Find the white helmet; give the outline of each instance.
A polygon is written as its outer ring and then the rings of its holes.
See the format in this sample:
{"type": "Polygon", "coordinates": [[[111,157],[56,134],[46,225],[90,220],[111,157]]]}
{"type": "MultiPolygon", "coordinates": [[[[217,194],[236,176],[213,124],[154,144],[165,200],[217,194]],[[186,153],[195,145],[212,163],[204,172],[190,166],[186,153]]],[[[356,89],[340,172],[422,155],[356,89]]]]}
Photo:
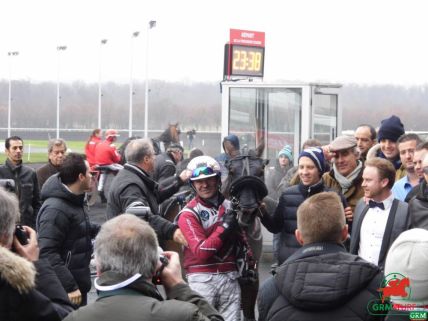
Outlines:
{"type": "Polygon", "coordinates": [[[220,165],[216,160],[209,156],[198,156],[190,161],[187,167],[188,170],[192,171],[192,174],[190,180],[193,181],[209,178],[209,177],[220,176],[220,165]]]}

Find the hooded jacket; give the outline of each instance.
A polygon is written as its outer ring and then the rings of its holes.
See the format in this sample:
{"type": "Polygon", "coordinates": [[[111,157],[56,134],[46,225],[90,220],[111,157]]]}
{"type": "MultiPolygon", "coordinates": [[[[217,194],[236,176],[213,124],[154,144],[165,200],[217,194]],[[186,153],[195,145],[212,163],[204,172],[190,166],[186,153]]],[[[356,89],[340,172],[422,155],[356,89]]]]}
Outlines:
{"type": "Polygon", "coordinates": [[[58,174],[55,174],[48,179],[43,187],[41,195],[44,202],[37,218],[37,225],[38,239],[40,250],[40,256],[49,260],[62,284],[67,293],[69,293],[78,289],[83,293],[89,292],[91,285],[89,265],[92,251],[92,247],[91,238],[94,238],[99,229],[99,225],[92,225],[86,212],[84,206],[84,194],[78,195],[74,194],[63,185],[58,174]]]}
{"type": "Polygon", "coordinates": [[[67,296],[60,286],[58,290],[58,279],[52,279],[50,272],[51,268],[44,262],[35,262],[36,266],[27,260],[0,246],[0,320],[15,321],[19,320],[26,321],[40,320],[41,321],[62,320],[60,319],[73,310],[67,296]],[[42,287],[35,286],[40,283],[42,287]]]}
{"type": "Polygon", "coordinates": [[[379,318],[368,314],[367,306],[380,298],[377,290],[381,284],[383,275],[377,266],[367,262],[355,255],[347,253],[344,247],[338,244],[328,243],[314,243],[303,247],[278,268],[277,274],[263,285],[259,293],[259,309],[261,321],[311,320],[375,320],[379,318]]]}

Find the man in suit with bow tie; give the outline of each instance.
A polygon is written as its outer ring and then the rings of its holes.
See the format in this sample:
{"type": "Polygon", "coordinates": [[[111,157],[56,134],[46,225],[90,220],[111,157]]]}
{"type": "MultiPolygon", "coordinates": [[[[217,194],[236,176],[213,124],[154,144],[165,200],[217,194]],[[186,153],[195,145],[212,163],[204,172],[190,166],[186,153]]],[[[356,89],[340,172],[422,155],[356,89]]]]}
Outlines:
{"type": "Polygon", "coordinates": [[[393,185],[395,180],[395,169],[389,161],[379,158],[374,158],[366,161],[363,176],[363,181],[362,186],[364,190],[364,198],[357,204],[354,215],[354,221],[351,239],[350,252],[359,256],[383,269],[385,263],[386,255],[390,246],[400,233],[408,229],[409,220],[408,204],[395,199],[391,191],[393,185]]]}

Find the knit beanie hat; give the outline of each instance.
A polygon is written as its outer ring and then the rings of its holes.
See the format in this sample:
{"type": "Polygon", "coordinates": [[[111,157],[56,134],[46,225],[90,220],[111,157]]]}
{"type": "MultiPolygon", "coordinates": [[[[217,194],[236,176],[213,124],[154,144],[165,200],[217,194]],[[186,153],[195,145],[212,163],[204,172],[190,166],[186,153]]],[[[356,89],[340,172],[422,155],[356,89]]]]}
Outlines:
{"type": "Polygon", "coordinates": [[[428,230],[416,228],[404,232],[399,235],[390,248],[386,259],[385,268],[385,275],[387,279],[396,275],[401,277],[405,277],[409,278],[410,284],[407,293],[410,293],[410,297],[406,298],[402,297],[396,297],[392,296],[391,300],[396,303],[401,302],[407,304],[414,303],[418,305],[428,305],[428,230]],[[392,275],[388,277],[391,273],[392,275]]]}
{"type": "Polygon", "coordinates": [[[299,156],[299,161],[301,157],[306,157],[310,158],[318,169],[321,175],[326,171],[326,167],[324,155],[322,149],[318,147],[311,147],[302,151],[299,156]]]}
{"type": "Polygon", "coordinates": [[[280,150],[278,154],[278,158],[282,155],[286,156],[289,160],[291,163],[293,160],[293,156],[292,149],[290,145],[285,145],[283,149],[280,150]]]}
{"type": "Polygon", "coordinates": [[[225,141],[229,141],[234,147],[236,150],[240,150],[240,145],[239,140],[237,136],[233,134],[229,134],[228,136],[224,137],[223,142],[223,149],[224,147],[224,143],[225,141]]]}
{"type": "Polygon", "coordinates": [[[381,121],[381,125],[378,131],[378,139],[379,143],[382,139],[388,139],[394,142],[396,142],[401,135],[405,133],[404,127],[399,117],[392,115],[392,116],[388,118],[381,121]]]}

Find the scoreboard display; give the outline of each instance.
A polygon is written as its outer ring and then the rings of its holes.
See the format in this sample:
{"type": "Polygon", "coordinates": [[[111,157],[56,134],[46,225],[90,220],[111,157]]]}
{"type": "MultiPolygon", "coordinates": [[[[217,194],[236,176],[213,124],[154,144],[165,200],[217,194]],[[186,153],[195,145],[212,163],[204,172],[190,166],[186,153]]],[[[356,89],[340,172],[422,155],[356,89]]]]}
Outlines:
{"type": "Polygon", "coordinates": [[[234,29],[231,29],[230,41],[225,45],[224,58],[224,78],[229,78],[233,76],[244,77],[263,77],[264,73],[264,60],[265,56],[264,37],[264,33],[258,32],[234,29]]]}

